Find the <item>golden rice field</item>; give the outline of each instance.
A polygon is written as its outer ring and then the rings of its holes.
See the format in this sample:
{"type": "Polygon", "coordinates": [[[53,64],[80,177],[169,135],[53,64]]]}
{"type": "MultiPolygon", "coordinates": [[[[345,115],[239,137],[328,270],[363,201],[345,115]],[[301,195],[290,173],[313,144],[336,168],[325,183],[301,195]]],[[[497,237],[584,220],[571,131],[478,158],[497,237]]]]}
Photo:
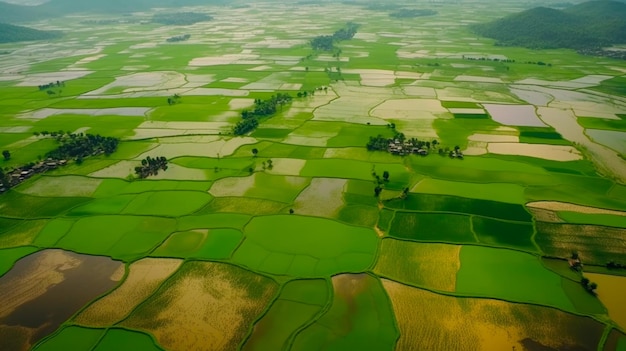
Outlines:
{"type": "Polygon", "coordinates": [[[409,284],[442,291],[454,292],[456,284],[456,275],[460,267],[460,251],[462,246],[458,245],[419,243],[409,242],[387,238],[382,240],[380,252],[374,271],[381,276],[386,277],[409,284]],[[402,258],[403,263],[399,265],[398,258],[402,258]]]}
{"type": "Polygon", "coordinates": [[[596,350],[604,329],[604,325],[590,318],[571,315],[555,309],[530,305],[516,304],[491,299],[460,298],[440,295],[384,279],[383,284],[390,297],[401,335],[397,345],[398,350],[462,351],[543,350],[596,350]]]}
{"type": "Polygon", "coordinates": [[[160,344],[169,350],[180,351],[196,350],[200,351],[219,350],[235,350],[244,339],[252,322],[260,315],[277,292],[277,284],[269,279],[227,264],[206,262],[190,262],[183,265],[176,274],[153,295],[134,311],[121,325],[127,327],[146,331],[152,333],[160,344]]]}
{"type": "Polygon", "coordinates": [[[96,301],[78,315],[75,319],[76,323],[87,326],[102,327],[115,324],[125,317],[139,304],[147,298],[172,274],[181,266],[183,260],[167,259],[146,258],[130,264],[128,275],[122,285],[106,296],[96,301]]]}

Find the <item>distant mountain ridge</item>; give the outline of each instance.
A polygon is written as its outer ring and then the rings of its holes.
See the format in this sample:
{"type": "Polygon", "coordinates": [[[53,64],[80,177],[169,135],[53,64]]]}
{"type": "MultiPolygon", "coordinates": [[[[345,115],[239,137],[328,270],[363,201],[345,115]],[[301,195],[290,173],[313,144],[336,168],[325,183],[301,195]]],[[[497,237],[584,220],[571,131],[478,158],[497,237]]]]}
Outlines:
{"type": "Polygon", "coordinates": [[[228,0],[108,0],[104,1],[98,0],[51,0],[43,4],[36,6],[24,6],[11,4],[0,1],[0,23],[18,23],[58,17],[70,14],[83,12],[100,13],[122,13],[140,11],[145,11],[157,7],[172,7],[189,6],[229,4],[228,0]]]}
{"type": "Polygon", "coordinates": [[[54,39],[61,36],[61,32],[46,31],[42,31],[30,28],[8,24],[0,23],[0,43],[5,43],[25,41],[54,39]]]}
{"type": "Polygon", "coordinates": [[[581,3],[561,10],[544,7],[538,7],[508,16],[490,23],[474,25],[472,28],[477,34],[497,40],[497,45],[518,46],[541,49],[546,48],[568,48],[582,50],[599,48],[621,43],[626,43],[626,3],[609,0],[598,0],[581,3]]]}

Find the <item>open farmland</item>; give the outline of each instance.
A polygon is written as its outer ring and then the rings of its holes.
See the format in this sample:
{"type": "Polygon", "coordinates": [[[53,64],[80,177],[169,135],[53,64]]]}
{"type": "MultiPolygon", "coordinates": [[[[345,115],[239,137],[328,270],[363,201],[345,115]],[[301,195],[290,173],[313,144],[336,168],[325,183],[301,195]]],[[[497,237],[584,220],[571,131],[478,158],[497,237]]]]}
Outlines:
{"type": "Polygon", "coordinates": [[[177,1],[190,5],[172,8],[163,0],[145,6],[138,0],[109,12],[84,7],[50,18],[38,17],[24,24],[35,29],[62,31],[61,38],[0,44],[0,342],[0,351],[113,350],[348,350],[625,351],[626,345],[623,294],[626,271],[626,103],[624,60],[582,54],[570,49],[531,49],[507,46],[474,33],[471,26],[525,10],[528,5],[513,1],[344,1],[177,1]]]}

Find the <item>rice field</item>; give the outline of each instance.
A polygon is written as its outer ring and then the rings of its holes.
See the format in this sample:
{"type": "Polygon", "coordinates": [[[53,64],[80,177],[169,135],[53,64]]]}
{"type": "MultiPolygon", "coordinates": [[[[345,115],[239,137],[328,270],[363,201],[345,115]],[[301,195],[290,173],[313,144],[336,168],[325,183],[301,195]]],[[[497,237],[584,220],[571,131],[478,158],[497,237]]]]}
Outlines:
{"type": "Polygon", "coordinates": [[[244,339],[249,326],[261,313],[277,291],[277,284],[270,279],[227,264],[213,263],[189,262],[182,266],[173,278],[169,280],[154,294],[121,323],[122,326],[146,331],[152,333],[160,344],[170,350],[222,350],[235,349],[244,339]],[[211,277],[210,281],[205,280],[207,276],[211,277]],[[210,319],[204,316],[213,316],[210,319]]]}
{"type": "Polygon", "coordinates": [[[390,14],[414,9],[415,4],[343,2],[314,4],[236,1],[225,5],[201,4],[174,10],[212,15],[213,20],[189,25],[164,26],[150,21],[162,8],[112,15],[87,12],[27,23],[34,28],[63,31],[63,39],[0,44],[0,152],[0,168],[6,175],[18,167],[48,167],[48,153],[59,147],[59,135],[82,133],[120,138],[115,153],[67,158],[67,164],[38,173],[9,175],[18,185],[0,189],[0,350],[448,350],[624,350],[626,344],[620,299],[622,271],[604,269],[608,261],[626,265],[625,96],[619,86],[626,71],[625,62],[558,49],[540,50],[501,46],[472,32],[469,24],[487,22],[527,8],[512,2],[455,3],[433,2],[418,6],[436,10],[432,17],[396,18],[390,14]],[[246,114],[281,93],[293,98],[258,119],[259,127],[235,136],[234,127],[246,114]],[[353,38],[334,42],[332,51],[312,49],[311,39],[338,31],[347,21],[358,24],[353,38]],[[425,154],[392,152],[386,144],[371,152],[366,146],[372,137],[417,145],[425,154]],[[135,170],[146,157],[167,157],[167,170],[140,180],[135,170]],[[597,296],[586,292],[578,283],[584,274],[598,283],[597,296]],[[566,260],[575,250],[583,262],[583,274],[570,269],[566,260]],[[166,39],[187,34],[187,41],[171,42],[166,39]]]}

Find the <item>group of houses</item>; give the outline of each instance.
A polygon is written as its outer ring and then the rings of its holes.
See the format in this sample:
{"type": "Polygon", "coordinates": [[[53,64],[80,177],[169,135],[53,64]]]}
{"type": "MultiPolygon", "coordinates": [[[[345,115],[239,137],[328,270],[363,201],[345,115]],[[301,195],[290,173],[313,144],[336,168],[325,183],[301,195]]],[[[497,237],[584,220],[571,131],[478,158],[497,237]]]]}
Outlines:
{"type": "MultiPolygon", "coordinates": [[[[392,154],[402,156],[413,154],[424,156],[428,155],[430,148],[430,143],[414,142],[410,140],[405,141],[398,139],[390,139],[388,144],[387,151],[392,154]]],[[[465,157],[459,147],[455,147],[455,148],[451,150],[448,148],[443,149],[441,148],[437,149],[440,155],[444,155],[447,153],[450,158],[455,158],[462,159],[465,157]]]]}
{"type": "Polygon", "coordinates": [[[9,188],[17,185],[36,174],[43,173],[49,170],[55,169],[59,167],[67,165],[67,160],[58,160],[50,158],[34,164],[31,164],[17,168],[7,173],[7,177],[4,180],[10,184],[5,184],[0,181],[0,193],[6,192],[9,188]]]}
{"type": "Polygon", "coordinates": [[[389,143],[388,148],[388,152],[392,154],[402,156],[412,154],[416,154],[424,156],[428,155],[428,150],[426,149],[417,147],[408,141],[403,142],[398,139],[392,139],[389,143]]]}

